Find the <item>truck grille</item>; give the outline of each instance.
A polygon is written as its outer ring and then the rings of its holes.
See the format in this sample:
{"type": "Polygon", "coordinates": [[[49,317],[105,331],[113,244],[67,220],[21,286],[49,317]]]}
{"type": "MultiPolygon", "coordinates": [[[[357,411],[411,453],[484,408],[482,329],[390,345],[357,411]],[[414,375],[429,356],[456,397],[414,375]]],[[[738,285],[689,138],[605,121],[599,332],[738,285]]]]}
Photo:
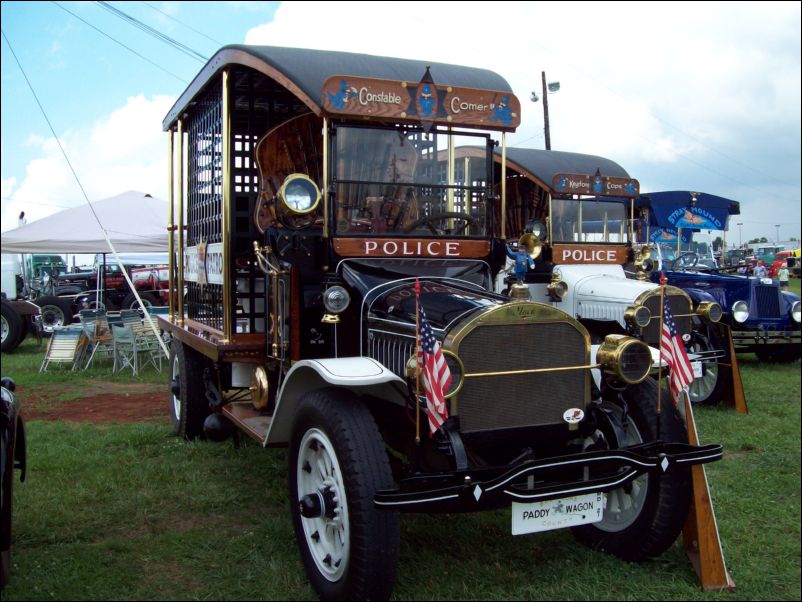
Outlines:
{"type": "MultiPolygon", "coordinates": [[[[666,297],[670,305],[671,312],[674,317],[678,335],[690,334],[692,328],[691,305],[690,300],[685,294],[667,294],[666,297]]],[[[659,294],[655,294],[644,300],[643,305],[647,307],[650,311],[652,316],[651,320],[647,326],[641,330],[644,342],[653,347],[659,347],[660,311],[660,298],[659,294]]]]}
{"type": "Polygon", "coordinates": [[[777,287],[770,285],[757,285],[754,290],[758,315],[759,318],[781,318],[780,303],[780,299],[777,287]]]}
{"type": "MultiPolygon", "coordinates": [[[[589,398],[589,369],[578,369],[565,371],[510,375],[467,377],[462,389],[457,396],[457,408],[460,418],[461,432],[466,433],[540,425],[563,424],[563,413],[569,408],[584,408],[589,398]]],[[[478,326],[460,341],[458,353],[464,364],[466,374],[587,365],[587,344],[583,334],[567,321],[530,324],[490,324],[478,326]]]]}

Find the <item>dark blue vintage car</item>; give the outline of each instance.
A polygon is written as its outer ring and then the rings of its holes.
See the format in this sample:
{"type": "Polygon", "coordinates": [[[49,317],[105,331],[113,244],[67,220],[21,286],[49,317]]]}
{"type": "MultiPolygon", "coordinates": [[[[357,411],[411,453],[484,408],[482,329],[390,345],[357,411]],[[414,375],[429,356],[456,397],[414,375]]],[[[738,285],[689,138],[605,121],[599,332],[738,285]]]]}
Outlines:
{"type": "MultiPolygon", "coordinates": [[[[693,233],[703,230],[726,230],[728,216],[740,214],[738,202],[709,194],[684,191],[667,191],[640,195],[637,205],[648,214],[648,238],[653,244],[657,265],[651,277],[655,281],[659,280],[661,271],[665,272],[669,284],[683,289],[696,304],[705,301],[716,301],[724,312],[720,323],[729,325],[736,352],[754,352],[761,360],[786,363],[798,360],[802,349],[800,334],[800,296],[780,289],[778,280],[730,273],[720,270],[705,246],[695,246],[693,233]],[[666,255],[667,242],[673,235],[677,252],[666,255]]],[[[725,341],[714,341],[712,347],[723,345],[725,341]]]]}

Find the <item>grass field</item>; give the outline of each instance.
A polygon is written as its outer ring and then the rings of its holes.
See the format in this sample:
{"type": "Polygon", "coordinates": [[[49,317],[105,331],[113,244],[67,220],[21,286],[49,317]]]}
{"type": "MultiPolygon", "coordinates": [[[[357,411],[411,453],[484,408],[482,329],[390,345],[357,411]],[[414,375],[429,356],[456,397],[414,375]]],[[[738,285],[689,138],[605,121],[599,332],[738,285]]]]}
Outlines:
{"type": "MultiPolygon", "coordinates": [[[[247,441],[237,450],[229,443],[185,442],[172,437],[166,407],[163,422],[98,426],[66,422],[32,421],[28,423],[29,474],[25,484],[15,483],[12,581],[3,593],[3,600],[302,600],[315,598],[302,569],[290,521],[286,489],[286,456],[283,450],[267,450],[247,441]]],[[[748,354],[739,358],[750,413],[744,416],[724,407],[702,407],[695,409],[701,442],[724,444],[725,459],[706,466],[725,557],[736,586],[735,592],[703,592],[679,541],[657,561],[631,565],[579,545],[566,530],[512,538],[509,511],[468,515],[403,515],[401,559],[395,600],[800,600],[800,363],[783,366],[762,364],[748,354]]],[[[37,374],[41,352],[27,342],[17,354],[3,354],[3,371],[28,387],[78,379],[111,380],[107,369],[78,374],[37,374]]],[[[153,373],[141,378],[156,383],[166,377],[153,373]]],[[[132,378],[116,376],[115,383],[132,378]]]]}

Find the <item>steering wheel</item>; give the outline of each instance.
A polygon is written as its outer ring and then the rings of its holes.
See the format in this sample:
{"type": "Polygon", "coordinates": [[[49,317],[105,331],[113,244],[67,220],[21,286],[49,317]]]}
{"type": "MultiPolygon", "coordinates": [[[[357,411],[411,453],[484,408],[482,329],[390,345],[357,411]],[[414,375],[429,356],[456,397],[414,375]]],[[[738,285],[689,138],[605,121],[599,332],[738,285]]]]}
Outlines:
{"type": "Polygon", "coordinates": [[[404,229],[405,234],[411,232],[417,228],[424,225],[435,235],[453,235],[462,233],[471,226],[480,224],[478,220],[470,215],[458,212],[443,212],[422,217],[411,224],[404,229]],[[461,220],[465,222],[462,226],[449,229],[445,227],[441,228],[437,228],[436,224],[453,219],[461,220]]]}
{"type": "Polygon", "coordinates": [[[694,252],[686,252],[681,255],[675,262],[679,267],[692,267],[697,265],[699,261],[699,255],[694,252]]]}

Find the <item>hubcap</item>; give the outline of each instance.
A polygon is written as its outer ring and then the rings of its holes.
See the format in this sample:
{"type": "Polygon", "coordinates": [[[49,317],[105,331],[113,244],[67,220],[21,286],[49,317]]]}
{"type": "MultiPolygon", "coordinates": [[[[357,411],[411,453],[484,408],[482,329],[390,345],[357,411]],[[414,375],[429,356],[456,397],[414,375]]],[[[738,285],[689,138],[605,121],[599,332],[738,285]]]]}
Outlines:
{"type": "Polygon", "coordinates": [[[350,547],[350,534],[347,502],[342,474],[334,447],[325,433],[315,428],[306,431],[300,445],[296,469],[297,483],[297,496],[306,543],[319,572],[329,581],[335,582],[343,576],[348,566],[350,547]]]}
{"type": "Polygon", "coordinates": [[[65,317],[62,310],[59,307],[50,305],[41,306],[41,311],[43,326],[45,332],[52,332],[56,326],[63,326],[65,321],[65,317]]]}
{"type": "Polygon", "coordinates": [[[6,316],[2,316],[2,342],[5,342],[8,335],[9,329],[8,323],[5,317],[6,316]]]}

